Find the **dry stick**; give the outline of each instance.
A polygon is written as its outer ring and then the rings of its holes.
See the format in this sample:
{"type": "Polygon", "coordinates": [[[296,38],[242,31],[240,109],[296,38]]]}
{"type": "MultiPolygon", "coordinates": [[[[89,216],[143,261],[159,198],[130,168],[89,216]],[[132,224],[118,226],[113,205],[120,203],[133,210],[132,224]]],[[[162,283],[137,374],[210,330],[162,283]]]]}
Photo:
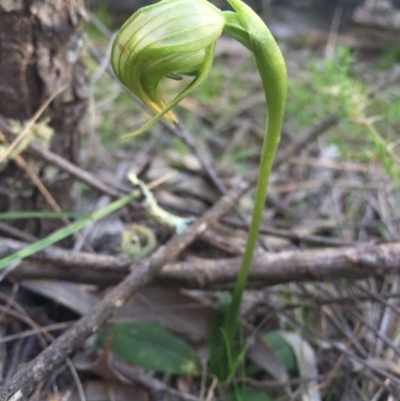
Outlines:
{"type": "MultiPolygon", "coordinates": [[[[322,246],[340,247],[353,245],[353,243],[336,238],[310,234],[300,234],[292,230],[273,228],[275,227],[261,227],[260,234],[270,235],[274,236],[288,239],[293,242],[309,243],[310,244],[322,246]]],[[[241,222],[231,218],[225,218],[221,220],[221,223],[228,225],[232,227],[245,229],[248,227],[241,222]]]]}
{"type": "Polygon", "coordinates": [[[107,184],[97,178],[88,172],[68,161],[62,157],[57,155],[50,151],[32,142],[26,149],[31,155],[41,159],[61,169],[77,179],[82,182],[84,182],[94,188],[114,198],[120,198],[123,194],[122,192],[116,189],[109,184],[107,184]]]}
{"type": "Polygon", "coordinates": [[[168,386],[168,384],[161,381],[156,378],[151,376],[145,371],[142,368],[134,366],[111,354],[109,358],[109,362],[113,369],[114,369],[125,378],[147,390],[150,395],[150,399],[154,400],[158,399],[163,400],[168,399],[186,401],[201,401],[204,399],[177,390],[168,386]]]}
{"type": "Polygon", "coordinates": [[[9,224],[4,222],[0,221],[0,230],[8,234],[12,237],[19,239],[23,241],[32,242],[34,242],[38,240],[38,238],[32,235],[9,224]]]}
{"type": "Polygon", "coordinates": [[[213,224],[234,205],[237,200],[248,188],[248,183],[241,183],[235,187],[183,233],[174,236],[165,246],[161,246],[149,259],[130,265],[131,273],[116,287],[88,314],[83,317],[59,337],[46,349],[17,373],[13,378],[0,389],[0,401],[9,401],[17,394],[21,394],[22,398],[26,397],[33,391],[40,381],[44,380],[53,370],[63,363],[70,354],[78,349],[88,337],[97,332],[115,312],[119,308],[133,295],[141,288],[150,282],[166,263],[172,260],[212,224],[213,224]]]}
{"type": "MultiPolygon", "coordinates": [[[[339,249],[327,248],[322,250],[286,251],[275,254],[260,252],[256,253],[249,277],[249,287],[259,287],[276,285],[296,281],[328,281],[339,278],[354,279],[361,279],[377,275],[400,273],[400,242],[390,244],[367,244],[339,249]]],[[[20,264],[17,269],[9,273],[8,278],[19,280],[30,278],[55,278],[68,281],[106,285],[112,285],[123,279],[129,272],[129,259],[105,255],[95,255],[87,253],[76,253],[56,247],[48,247],[20,264]]],[[[213,288],[230,287],[235,282],[241,258],[220,259],[216,260],[193,258],[187,261],[167,264],[157,276],[155,282],[175,287],[194,288],[213,288]]],[[[25,247],[25,243],[8,239],[0,239],[0,255],[7,255],[25,247]]]]}
{"type": "MultiPolygon", "coordinates": [[[[319,235],[298,233],[296,230],[284,229],[269,227],[266,224],[260,228],[260,234],[271,235],[276,237],[285,238],[295,243],[306,243],[320,246],[337,247],[350,246],[354,245],[354,242],[345,241],[338,238],[319,235]]],[[[168,209],[182,213],[198,216],[201,212],[188,207],[186,207],[173,203],[160,200],[158,204],[168,209]]],[[[235,228],[239,228],[244,230],[248,230],[248,224],[246,224],[237,219],[228,217],[221,219],[220,223],[227,226],[235,228]]],[[[233,252],[234,256],[235,252],[233,252]]]]}
{"type": "MultiPolygon", "coordinates": [[[[35,157],[43,160],[59,168],[73,177],[106,194],[114,198],[118,198],[126,194],[116,189],[112,186],[101,181],[88,172],[70,162],[64,158],[48,150],[37,144],[32,142],[27,147],[25,150],[31,155],[35,157]]],[[[8,139],[12,132],[10,127],[4,118],[0,117],[0,128],[8,139]]],[[[136,204],[139,208],[139,203],[136,204]]]]}
{"type": "MultiPolygon", "coordinates": [[[[34,143],[31,143],[26,150],[33,156],[41,159],[61,169],[77,179],[78,180],[84,182],[92,187],[113,198],[118,198],[125,195],[129,191],[117,188],[112,184],[105,183],[88,172],[46,149],[34,143]]],[[[232,250],[220,241],[216,241],[216,237],[208,233],[204,233],[201,238],[215,247],[230,253],[232,250]]],[[[138,212],[142,211],[146,214],[146,212],[140,202],[133,201],[127,206],[138,212]]],[[[0,120],[0,128],[4,128],[1,122],[1,117],[0,120]]]]}
{"type": "Polygon", "coordinates": [[[0,156],[0,164],[9,156],[12,151],[23,139],[29,132],[35,123],[40,117],[54,99],[58,95],[66,89],[69,85],[64,85],[54,92],[44,103],[38,110],[31,119],[29,119],[22,130],[18,135],[7,148],[5,152],[0,156]]]}
{"type": "Polygon", "coordinates": [[[370,331],[376,336],[374,341],[377,341],[376,337],[378,338],[395,354],[396,354],[397,359],[400,355],[400,349],[397,344],[394,343],[389,337],[384,334],[380,333],[378,329],[375,328],[372,324],[368,322],[366,318],[355,312],[349,312],[370,331]]]}
{"type": "MultiPolygon", "coordinates": [[[[8,303],[11,309],[6,310],[2,313],[9,314],[14,316],[19,320],[23,321],[31,327],[39,330],[38,338],[42,346],[46,348],[47,344],[55,339],[45,328],[41,327],[34,321],[31,318],[28,314],[14,299],[7,296],[3,294],[0,294],[0,298],[8,303]]],[[[82,385],[77,374],[76,370],[74,366],[69,358],[67,358],[66,361],[68,367],[76,383],[81,400],[86,400],[83,390],[82,385]]]]}
{"type": "MultiPolygon", "coordinates": [[[[256,287],[286,283],[296,281],[328,281],[335,278],[359,279],[373,276],[400,272],[400,242],[392,244],[372,245],[370,244],[349,248],[302,251],[287,251],[276,254],[261,252],[256,254],[249,278],[249,286],[256,287]]],[[[218,285],[222,286],[235,281],[241,258],[211,261],[207,264],[202,260],[194,259],[187,262],[176,263],[165,268],[160,276],[160,280],[164,283],[171,281],[179,282],[179,286],[198,288],[218,285]]]]}
{"type": "MultiPolygon", "coordinates": [[[[90,235],[93,231],[96,225],[92,223],[88,225],[82,230],[81,235],[81,239],[75,242],[74,246],[72,248],[73,251],[80,251],[85,242],[90,235]]],[[[103,208],[109,204],[111,200],[111,197],[107,195],[102,195],[97,201],[94,207],[95,211],[100,209],[103,208]]],[[[115,179],[117,183],[120,183],[122,179],[126,176],[127,168],[127,163],[123,162],[123,163],[119,165],[116,175],[115,179]]]]}
{"type": "MultiPolygon", "coordinates": [[[[184,124],[179,123],[177,128],[173,129],[167,124],[171,131],[183,141],[186,145],[196,156],[203,169],[216,189],[222,194],[226,194],[227,190],[224,184],[218,175],[211,163],[203,155],[195,141],[190,133],[183,125],[184,124]]],[[[244,216],[239,209],[237,211],[241,220],[244,216]]]]}
{"type": "MultiPolygon", "coordinates": [[[[131,261],[126,257],[121,257],[121,258],[108,255],[87,253],[85,252],[76,252],[53,246],[50,246],[43,249],[39,252],[26,259],[27,260],[39,261],[41,263],[49,263],[59,267],[77,266],[75,267],[85,269],[109,269],[118,271],[120,268],[124,268],[124,272],[127,273],[131,261]]],[[[28,243],[6,238],[0,238],[0,256],[3,257],[7,255],[23,249],[29,245],[28,243]]]]}
{"type": "Polygon", "coordinates": [[[291,145],[286,147],[278,153],[274,163],[274,168],[279,166],[308,145],[317,139],[320,135],[324,133],[337,124],[339,120],[336,116],[331,115],[305,131],[296,138],[291,145]]]}
{"type": "MultiPolygon", "coordinates": [[[[103,193],[111,197],[116,199],[129,193],[129,189],[125,190],[125,188],[116,187],[114,183],[106,183],[100,180],[88,172],[77,166],[60,156],[34,143],[30,143],[25,150],[32,156],[40,159],[59,168],[78,180],[85,183],[103,193]]],[[[221,243],[216,241],[214,237],[209,233],[204,233],[202,239],[213,245],[225,251],[230,252],[228,248],[221,243]]],[[[7,136],[11,134],[10,128],[5,120],[0,117],[0,128],[7,136]]],[[[133,201],[127,206],[136,211],[144,211],[142,205],[138,202],[133,201]]]]}
{"type": "Polygon", "coordinates": [[[43,334],[45,332],[49,333],[52,331],[58,331],[67,328],[73,324],[73,322],[66,322],[50,324],[46,326],[29,329],[23,331],[15,334],[5,336],[0,339],[0,345],[12,341],[19,340],[19,339],[31,336],[35,336],[39,334],[43,334]]]}
{"type": "MultiPolygon", "coordinates": [[[[27,175],[39,191],[51,208],[56,212],[62,212],[62,210],[52,195],[35,172],[34,171],[21,155],[17,154],[14,158],[15,162],[27,175]]],[[[94,251],[90,246],[85,240],[79,232],[73,234],[76,239],[81,240],[88,250],[94,251]]],[[[0,142],[9,146],[8,150],[11,146],[7,139],[1,131],[0,134],[0,142]]],[[[71,224],[71,221],[66,217],[61,217],[62,222],[67,226],[71,224]]]]}
{"type": "MultiPolygon", "coordinates": [[[[396,377],[368,360],[369,359],[364,359],[351,350],[343,347],[338,342],[325,337],[319,332],[310,327],[298,322],[289,314],[283,312],[281,315],[295,330],[298,330],[304,333],[305,337],[316,338],[325,344],[336,350],[341,353],[345,354],[349,359],[356,362],[365,368],[369,368],[373,372],[376,374],[379,374],[390,379],[393,386],[397,386],[397,390],[400,384],[400,380],[396,377]]],[[[375,379],[374,376],[370,376],[372,380],[376,381],[376,377],[375,379]]]]}

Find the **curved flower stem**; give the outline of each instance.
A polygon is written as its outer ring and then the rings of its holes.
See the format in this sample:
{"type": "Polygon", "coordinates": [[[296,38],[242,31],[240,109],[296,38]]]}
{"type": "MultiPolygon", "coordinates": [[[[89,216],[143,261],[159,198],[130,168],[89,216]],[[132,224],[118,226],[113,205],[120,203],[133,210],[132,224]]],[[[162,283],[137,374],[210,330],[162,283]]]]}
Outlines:
{"type": "MultiPolygon", "coordinates": [[[[135,13],[121,29],[114,42],[111,61],[114,71],[120,80],[147,105],[156,115],[141,128],[129,136],[136,135],[146,130],[159,119],[163,117],[172,124],[177,119],[170,111],[179,101],[204,82],[211,67],[215,43],[222,32],[239,41],[252,52],[262,81],[266,99],[267,117],[266,133],[262,147],[261,160],[255,195],[255,203],[244,255],[230,305],[218,327],[224,336],[216,336],[216,365],[223,365],[229,355],[236,357],[234,350],[234,343],[238,329],[238,320],[242,295],[245,289],[261,222],[271,170],[281,131],[285,105],[287,80],[285,63],[279,48],[270,32],[264,23],[253,10],[240,0],[227,0],[235,12],[223,12],[213,6],[206,0],[163,0],[156,4],[146,7],[135,13]],[[166,105],[159,87],[160,80],[172,73],[178,73],[195,76],[194,80],[170,103],[166,105]],[[229,345],[224,357],[218,357],[225,352],[220,345],[225,344],[225,339],[229,345]]],[[[226,379],[226,369],[222,367],[219,379],[226,379]]]]}
{"type": "Polygon", "coordinates": [[[252,9],[239,0],[227,0],[237,13],[224,13],[227,23],[223,32],[238,40],[252,52],[262,81],[266,99],[267,116],[266,131],[262,147],[261,158],[255,194],[255,201],[245,250],[237,280],[233,292],[231,304],[224,323],[224,330],[231,346],[234,340],[238,325],[238,320],[243,292],[246,286],[249,271],[252,261],[263,213],[271,171],[282,127],[285,106],[287,86],[287,74],[284,60],[280,50],[274,38],[262,20],[256,15],[252,9]]]}

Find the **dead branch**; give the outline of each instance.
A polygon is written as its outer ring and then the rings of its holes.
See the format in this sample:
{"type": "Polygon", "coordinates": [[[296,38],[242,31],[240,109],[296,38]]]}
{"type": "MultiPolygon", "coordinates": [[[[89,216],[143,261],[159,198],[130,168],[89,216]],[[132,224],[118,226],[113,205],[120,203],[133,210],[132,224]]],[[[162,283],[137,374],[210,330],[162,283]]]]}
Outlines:
{"type": "MultiPolygon", "coordinates": [[[[275,285],[295,281],[327,281],[340,278],[361,279],[377,275],[391,274],[400,272],[400,243],[374,244],[370,243],[347,248],[326,248],[322,250],[309,250],[303,251],[293,250],[276,253],[258,252],[255,256],[248,283],[249,288],[275,285]]],[[[125,278],[129,271],[129,260],[123,256],[119,257],[73,252],[55,247],[49,247],[24,261],[15,269],[9,273],[7,277],[14,280],[33,279],[56,279],[82,283],[92,283],[106,286],[116,284],[125,278]]],[[[167,264],[157,276],[155,282],[177,287],[210,289],[215,288],[230,288],[236,280],[241,258],[234,258],[214,260],[198,258],[191,258],[183,262],[167,264]]],[[[26,244],[18,241],[7,239],[0,239],[0,257],[22,249],[26,244]]]]}
{"type": "Polygon", "coordinates": [[[197,237],[231,208],[239,197],[247,190],[248,184],[241,183],[235,187],[214,206],[183,233],[175,236],[164,246],[160,247],[150,258],[137,263],[133,263],[130,267],[131,273],[100,302],[90,313],[84,316],[33,360],[27,364],[10,380],[0,389],[0,401],[8,401],[12,399],[24,400],[35,389],[39,382],[43,380],[57,367],[63,363],[68,355],[72,353],[90,336],[97,332],[115,312],[119,308],[135,293],[141,288],[150,282],[153,278],[166,263],[171,261],[197,237]]]}
{"type": "MultiPolygon", "coordinates": [[[[378,245],[368,244],[345,248],[327,248],[320,250],[311,250],[303,251],[291,250],[274,254],[263,252],[259,252],[255,255],[249,278],[248,286],[253,287],[270,286],[283,283],[305,281],[327,281],[340,278],[353,279],[360,279],[378,275],[392,274],[400,272],[400,243],[378,245]]],[[[158,278],[158,282],[176,284],[186,288],[222,288],[235,282],[238,272],[241,260],[240,258],[207,261],[195,258],[188,261],[167,265],[158,278]]]]}

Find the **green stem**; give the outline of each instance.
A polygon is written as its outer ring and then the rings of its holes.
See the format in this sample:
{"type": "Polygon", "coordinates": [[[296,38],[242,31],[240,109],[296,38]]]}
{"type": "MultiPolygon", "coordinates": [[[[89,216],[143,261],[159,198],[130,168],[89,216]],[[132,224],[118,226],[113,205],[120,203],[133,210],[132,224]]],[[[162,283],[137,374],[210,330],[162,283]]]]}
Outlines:
{"type": "Polygon", "coordinates": [[[233,292],[231,305],[227,314],[224,326],[230,345],[234,341],[240,310],[242,295],[246,287],[248,275],[256,245],[264,208],[271,171],[277,147],[280,139],[286,99],[287,83],[287,77],[284,59],[274,38],[262,20],[255,14],[253,10],[239,0],[228,0],[237,14],[226,13],[227,25],[223,31],[238,40],[252,52],[262,81],[266,99],[267,116],[266,131],[262,147],[261,158],[255,194],[255,201],[245,250],[237,280],[233,292]],[[240,27],[244,28],[242,32],[240,27]]]}

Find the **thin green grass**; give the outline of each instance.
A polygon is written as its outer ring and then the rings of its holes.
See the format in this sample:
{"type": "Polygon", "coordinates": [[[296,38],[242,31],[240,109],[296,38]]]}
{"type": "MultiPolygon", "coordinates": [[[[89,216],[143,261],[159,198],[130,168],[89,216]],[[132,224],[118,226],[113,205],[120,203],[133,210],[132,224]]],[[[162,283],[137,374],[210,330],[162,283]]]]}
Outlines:
{"type": "Polygon", "coordinates": [[[13,263],[17,262],[36,253],[57,242],[82,229],[89,224],[101,219],[123,207],[138,197],[138,191],[133,191],[132,193],[111,203],[100,210],[95,212],[80,220],[71,224],[28,246],[15,253],[5,257],[0,260],[0,269],[2,269],[13,263]]]}
{"type": "Polygon", "coordinates": [[[46,218],[52,219],[53,218],[90,218],[90,214],[86,213],[77,212],[69,211],[54,212],[48,211],[16,211],[10,212],[0,213],[0,220],[6,220],[29,219],[37,218],[41,219],[46,218]]]}

